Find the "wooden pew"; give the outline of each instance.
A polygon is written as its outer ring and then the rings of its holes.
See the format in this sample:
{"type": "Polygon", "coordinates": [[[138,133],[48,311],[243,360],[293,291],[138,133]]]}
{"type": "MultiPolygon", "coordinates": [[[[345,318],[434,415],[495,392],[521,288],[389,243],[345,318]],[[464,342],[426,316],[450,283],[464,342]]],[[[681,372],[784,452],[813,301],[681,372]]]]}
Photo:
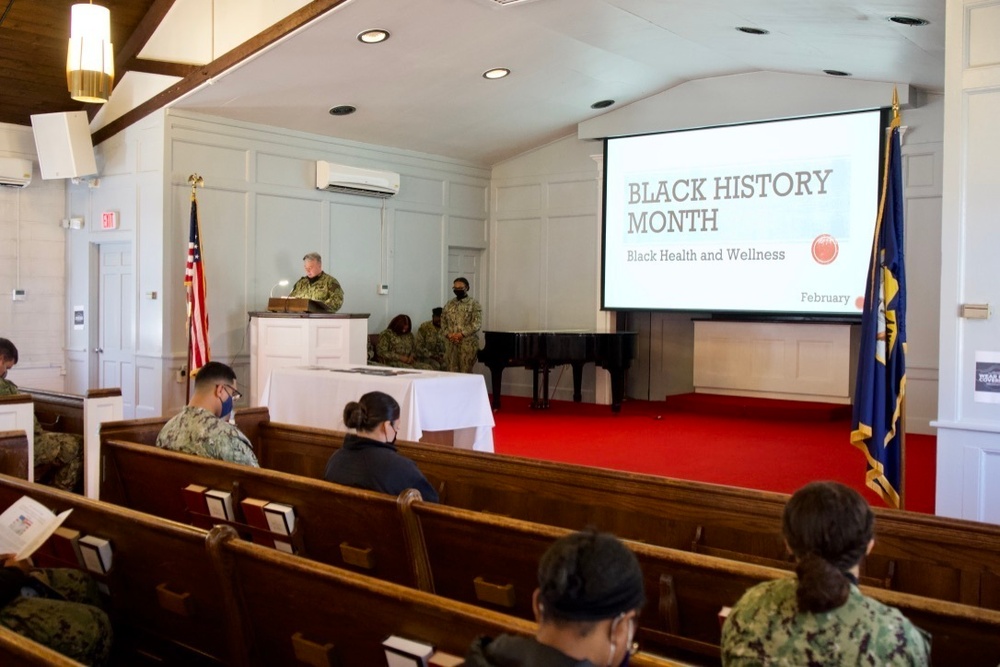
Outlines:
{"type": "MultiPolygon", "coordinates": [[[[412,500],[404,517],[416,522],[432,575],[435,594],[526,618],[532,618],[531,595],[537,584],[537,565],[546,548],[570,530],[412,500]]],[[[639,643],[657,655],[700,664],[716,664],[719,658],[720,626],[717,613],[724,606],[732,606],[749,587],[770,579],[793,576],[787,571],[628,541],[644,573],[647,603],[640,618],[639,643]]],[[[916,624],[933,634],[933,664],[993,667],[1000,662],[1000,612],[976,608],[873,588],[863,587],[866,594],[898,608],[916,624]]]]}
{"type": "MultiPolygon", "coordinates": [[[[218,632],[219,619],[224,612],[221,589],[205,551],[206,531],[10,477],[0,476],[0,507],[5,508],[22,496],[28,495],[58,513],[69,508],[73,510],[63,526],[109,540],[113,549],[112,566],[107,575],[94,575],[109,589],[108,608],[115,630],[115,654],[124,656],[121,664],[136,664],[140,656],[156,657],[169,664],[216,665],[228,663],[226,639],[218,632]]],[[[43,547],[34,558],[37,565],[75,567],[79,564],[61,559],[43,547]]]]}
{"type": "MultiPolygon", "coordinates": [[[[776,567],[791,568],[781,536],[781,517],[787,495],[573,465],[475,452],[417,443],[396,443],[401,454],[413,460],[439,491],[443,504],[574,529],[592,525],[625,538],[657,545],[776,567]]],[[[878,584],[896,591],[1000,610],[1000,526],[876,507],[876,547],[863,566],[863,584],[878,584]]],[[[342,444],[342,433],[269,422],[257,423],[255,446],[262,466],[315,478],[321,477],[328,457],[342,444]]],[[[116,426],[115,436],[131,441],[138,434],[125,421],[116,426]]]]}
{"type": "Polygon", "coordinates": [[[6,475],[23,479],[27,479],[29,470],[28,441],[26,431],[0,431],[0,474],[6,475]]]}
{"type": "MultiPolygon", "coordinates": [[[[474,638],[481,635],[495,636],[502,633],[532,635],[536,627],[533,623],[392,584],[238,540],[228,527],[215,527],[209,537],[209,551],[220,574],[227,583],[225,597],[228,610],[229,630],[236,667],[307,664],[317,667],[337,665],[375,665],[386,664],[381,642],[392,634],[434,645],[438,649],[462,657],[474,638]]],[[[630,661],[638,667],[654,667],[676,664],[641,652],[630,661]]]]}
{"type": "Polygon", "coordinates": [[[104,473],[101,499],[162,518],[209,527],[217,521],[206,517],[192,516],[184,504],[182,489],[191,484],[232,492],[237,517],[233,523],[244,536],[251,538],[255,536],[242,516],[239,500],[248,497],[286,504],[294,507],[296,529],[291,541],[302,554],[312,559],[365,573],[378,578],[417,588],[426,588],[430,582],[425,563],[412,560],[410,556],[415,550],[399,516],[400,510],[395,497],[273,471],[191,456],[144,445],[111,441],[103,443],[104,473]]]}
{"type": "Polygon", "coordinates": [[[89,389],[84,396],[41,390],[23,389],[32,395],[35,406],[35,414],[45,430],[77,434],[83,436],[84,464],[83,482],[85,496],[92,498],[98,498],[100,447],[100,426],[103,422],[121,420],[123,415],[123,402],[120,388],[89,389]]]}
{"type": "MultiPolygon", "coordinates": [[[[34,481],[34,431],[33,408],[31,397],[26,394],[0,396],[0,431],[9,432],[20,432],[24,437],[26,445],[25,458],[27,465],[24,475],[16,475],[30,481],[34,481]]],[[[1,471],[5,474],[10,473],[18,473],[20,469],[16,453],[5,457],[10,465],[15,466],[8,470],[1,471]]],[[[21,445],[19,441],[13,440],[7,442],[4,446],[12,448],[12,452],[18,452],[21,445]]]]}
{"type": "Polygon", "coordinates": [[[82,667],[82,664],[44,646],[22,636],[0,625],[0,663],[5,667],[82,667]]]}
{"type": "Polygon", "coordinates": [[[83,437],[84,475],[84,493],[89,497],[97,498],[100,424],[105,421],[122,419],[122,403],[121,390],[117,388],[89,390],[85,396],[37,389],[21,388],[22,392],[31,397],[35,416],[44,430],[52,432],[74,434],[83,437]]]}

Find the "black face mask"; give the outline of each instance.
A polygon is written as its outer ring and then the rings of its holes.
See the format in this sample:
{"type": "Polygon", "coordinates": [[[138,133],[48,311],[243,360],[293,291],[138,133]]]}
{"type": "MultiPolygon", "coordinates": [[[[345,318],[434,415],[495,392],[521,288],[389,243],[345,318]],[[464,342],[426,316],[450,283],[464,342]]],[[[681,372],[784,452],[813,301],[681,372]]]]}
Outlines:
{"type": "Polygon", "coordinates": [[[456,298],[460,300],[465,298],[467,294],[465,290],[461,289],[454,289],[453,291],[456,297],[456,298]]]}

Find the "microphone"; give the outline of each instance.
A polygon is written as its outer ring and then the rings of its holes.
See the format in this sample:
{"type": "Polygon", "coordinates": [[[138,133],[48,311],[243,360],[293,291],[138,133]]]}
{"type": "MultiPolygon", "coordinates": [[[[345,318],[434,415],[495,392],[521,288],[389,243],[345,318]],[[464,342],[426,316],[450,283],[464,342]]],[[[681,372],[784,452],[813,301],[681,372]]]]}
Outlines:
{"type": "Polygon", "coordinates": [[[273,298],[273,292],[275,288],[280,286],[283,287],[288,285],[290,282],[286,279],[282,279],[275,283],[272,287],[270,291],[270,298],[273,298]]]}

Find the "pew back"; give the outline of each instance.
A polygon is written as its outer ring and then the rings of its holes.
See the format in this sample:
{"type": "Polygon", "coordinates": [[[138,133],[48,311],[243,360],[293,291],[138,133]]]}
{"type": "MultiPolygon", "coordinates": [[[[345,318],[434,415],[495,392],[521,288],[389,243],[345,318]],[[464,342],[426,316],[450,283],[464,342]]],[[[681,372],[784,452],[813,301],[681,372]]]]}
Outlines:
{"type": "MultiPolygon", "coordinates": [[[[184,660],[190,664],[217,664],[227,661],[225,640],[214,629],[223,610],[220,588],[205,551],[205,531],[91,500],[80,496],[6,477],[0,477],[0,507],[7,507],[23,495],[28,495],[58,513],[67,509],[73,510],[63,525],[82,534],[106,538],[112,546],[112,567],[106,575],[94,575],[109,589],[109,611],[116,629],[116,652],[126,646],[141,652],[184,660]]],[[[77,567],[77,563],[63,560],[40,551],[35,560],[42,565],[77,567]]]]}
{"type": "MultiPolygon", "coordinates": [[[[417,443],[397,443],[400,453],[416,462],[447,505],[519,518],[524,520],[574,529],[592,525],[630,540],[783,568],[791,568],[780,532],[781,516],[787,495],[572,465],[468,451],[417,443]]],[[[863,582],[881,584],[894,590],[991,609],[1000,609],[1000,526],[880,508],[876,508],[876,547],[864,564],[863,582]]],[[[265,422],[258,424],[255,443],[262,466],[315,478],[321,477],[329,456],[342,444],[343,433],[265,422]]],[[[120,437],[133,440],[125,422],[120,437]]]]}
{"type": "MultiPolygon", "coordinates": [[[[392,634],[434,645],[439,650],[461,656],[476,636],[506,634],[532,635],[534,623],[402,587],[293,556],[283,555],[234,538],[233,533],[217,526],[209,537],[209,549],[219,571],[228,578],[226,597],[230,618],[243,620],[229,628],[235,651],[244,648],[237,665],[274,665],[306,662],[317,667],[327,665],[371,665],[386,664],[381,642],[392,634]]],[[[631,662],[639,667],[667,666],[673,663],[640,653],[631,662]]]]}
{"type": "Polygon", "coordinates": [[[23,479],[28,479],[28,443],[27,434],[23,431],[0,431],[0,474],[6,475],[23,479]]]}
{"type": "Polygon", "coordinates": [[[411,561],[410,536],[405,533],[395,497],[273,471],[191,456],[147,446],[108,440],[103,446],[104,474],[101,495],[103,500],[178,522],[209,526],[214,520],[193,517],[185,504],[182,489],[193,484],[232,493],[237,525],[244,535],[250,536],[238,502],[246,497],[291,505],[294,509],[296,530],[291,540],[303,554],[312,559],[363,572],[379,578],[419,588],[427,585],[428,579],[422,564],[411,561]]]}
{"type": "MultiPolygon", "coordinates": [[[[435,594],[527,618],[531,617],[531,594],[537,585],[537,563],[550,544],[569,530],[422,502],[411,502],[409,515],[417,522],[432,575],[435,594]]],[[[723,606],[733,606],[749,587],[774,578],[793,576],[787,571],[628,541],[644,573],[647,603],[640,617],[638,638],[641,645],[654,653],[687,662],[712,664],[718,661],[721,630],[717,614],[723,606]]],[[[1000,662],[1000,612],[864,587],[865,594],[902,610],[915,624],[933,633],[933,663],[992,667],[1000,662]]]]}
{"type": "Polygon", "coordinates": [[[82,664],[16,633],[0,625],[0,663],[6,667],[83,667],[82,664]]]}

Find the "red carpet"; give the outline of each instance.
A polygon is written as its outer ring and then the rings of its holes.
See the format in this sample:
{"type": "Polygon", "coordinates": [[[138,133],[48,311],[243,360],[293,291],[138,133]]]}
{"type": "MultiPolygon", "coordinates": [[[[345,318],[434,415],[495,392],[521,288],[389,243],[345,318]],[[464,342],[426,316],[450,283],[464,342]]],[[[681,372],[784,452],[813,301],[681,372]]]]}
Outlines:
{"type": "MultiPolygon", "coordinates": [[[[549,411],[530,410],[528,398],[503,396],[503,408],[495,414],[494,444],[499,453],[763,490],[790,493],[812,480],[837,480],[861,491],[872,505],[883,506],[881,499],[864,485],[865,464],[862,453],[849,444],[850,416],[839,406],[770,401],[747,403],[745,398],[730,402],[729,397],[712,397],[704,402],[673,398],[668,402],[627,401],[616,416],[609,407],[553,400],[549,411]],[[784,414],[777,409],[781,403],[788,407],[784,414]]],[[[906,509],[928,513],[934,512],[936,437],[908,434],[906,442],[906,509]]]]}

